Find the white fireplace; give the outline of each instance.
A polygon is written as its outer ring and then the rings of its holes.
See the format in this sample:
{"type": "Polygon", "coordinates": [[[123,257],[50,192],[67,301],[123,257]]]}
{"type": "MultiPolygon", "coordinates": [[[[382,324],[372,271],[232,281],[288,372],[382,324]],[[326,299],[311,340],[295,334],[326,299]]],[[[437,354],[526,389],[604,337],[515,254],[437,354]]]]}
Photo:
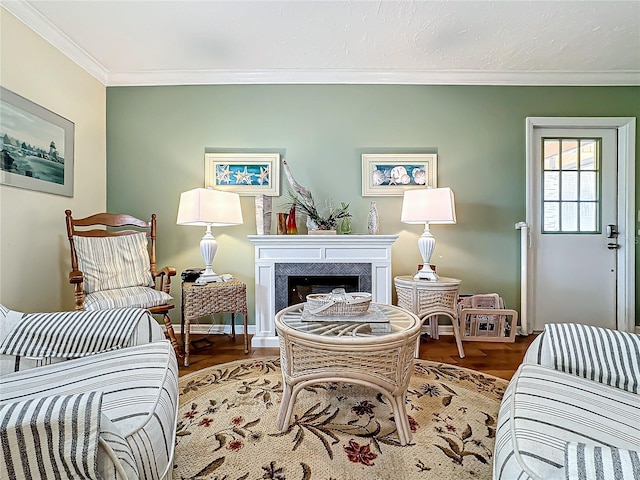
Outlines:
{"type": "Polygon", "coordinates": [[[276,310],[283,307],[281,279],[292,274],[349,275],[357,276],[360,280],[360,284],[370,288],[373,302],[390,304],[392,299],[392,270],[391,247],[399,235],[248,235],[255,248],[255,334],[252,340],[252,347],[279,347],[274,321],[276,310]]]}

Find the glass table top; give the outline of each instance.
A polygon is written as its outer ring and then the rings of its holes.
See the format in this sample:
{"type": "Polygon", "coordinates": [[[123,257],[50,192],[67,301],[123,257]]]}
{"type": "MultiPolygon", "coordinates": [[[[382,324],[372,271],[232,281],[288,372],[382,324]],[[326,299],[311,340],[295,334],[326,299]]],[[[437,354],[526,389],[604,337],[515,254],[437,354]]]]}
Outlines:
{"type": "Polygon", "coordinates": [[[403,332],[413,328],[419,322],[415,316],[409,312],[396,306],[376,303],[372,303],[366,314],[360,316],[340,317],[331,317],[313,316],[304,311],[305,303],[287,307],[276,314],[276,327],[280,323],[301,333],[333,337],[374,337],[403,332]]]}

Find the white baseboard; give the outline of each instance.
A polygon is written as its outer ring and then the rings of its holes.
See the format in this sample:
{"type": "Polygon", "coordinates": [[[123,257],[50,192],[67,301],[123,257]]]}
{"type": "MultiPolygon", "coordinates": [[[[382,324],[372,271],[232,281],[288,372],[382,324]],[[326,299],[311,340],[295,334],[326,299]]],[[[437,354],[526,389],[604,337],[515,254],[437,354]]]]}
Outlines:
{"type": "MultiPolygon", "coordinates": [[[[454,335],[453,328],[451,325],[439,325],[438,328],[438,335],[454,335]]],[[[423,324],[421,330],[421,334],[428,334],[430,329],[428,324],[423,324]]]]}
{"type": "MultiPolygon", "coordinates": [[[[231,334],[231,325],[212,324],[190,324],[190,334],[202,335],[213,334],[231,334]]],[[[244,334],[244,326],[240,324],[235,327],[236,334],[244,334]]],[[[247,334],[255,334],[255,325],[248,325],[247,334]]],[[[172,324],[175,333],[180,334],[181,324],[172,324]]],[[[164,331],[167,328],[163,325],[161,325],[164,331]]]]}
{"type": "MultiPolygon", "coordinates": [[[[200,335],[211,334],[231,334],[231,329],[230,325],[226,325],[216,324],[212,325],[202,324],[191,324],[191,333],[200,335]]],[[[438,330],[438,335],[454,335],[453,328],[451,325],[439,325],[438,330]]],[[[244,326],[240,324],[236,326],[236,334],[244,334],[244,326]]],[[[255,325],[248,325],[247,334],[255,334],[255,325]]],[[[429,334],[429,326],[426,324],[422,326],[421,334],[429,334]]],[[[181,324],[173,324],[174,331],[178,333],[180,332],[181,324]]],[[[636,326],[635,331],[636,333],[640,334],[640,326],[636,326]]],[[[160,326],[165,329],[164,325],[160,326]]]]}

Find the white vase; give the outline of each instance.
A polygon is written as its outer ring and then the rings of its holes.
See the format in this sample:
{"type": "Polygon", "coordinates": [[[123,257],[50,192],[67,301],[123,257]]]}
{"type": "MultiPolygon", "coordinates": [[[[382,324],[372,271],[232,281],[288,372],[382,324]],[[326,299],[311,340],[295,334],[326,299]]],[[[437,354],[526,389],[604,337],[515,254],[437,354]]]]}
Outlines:
{"type": "Polygon", "coordinates": [[[370,208],[368,216],[368,233],[371,235],[377,235],[379,230],[379,217],[377,209],[376,202],[371,202],[370,208]]]}

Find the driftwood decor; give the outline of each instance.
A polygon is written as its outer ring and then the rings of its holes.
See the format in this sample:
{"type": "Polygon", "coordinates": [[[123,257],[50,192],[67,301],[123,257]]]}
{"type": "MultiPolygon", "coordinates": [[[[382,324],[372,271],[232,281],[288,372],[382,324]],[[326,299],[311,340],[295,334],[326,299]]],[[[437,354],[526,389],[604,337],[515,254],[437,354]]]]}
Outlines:
{"type": "Polygon", "coordinates": [[[272,197],[265,195],[257,195],[255,199],[256,225],[257,235],[271,235],[272,211],[272,197]]]}

